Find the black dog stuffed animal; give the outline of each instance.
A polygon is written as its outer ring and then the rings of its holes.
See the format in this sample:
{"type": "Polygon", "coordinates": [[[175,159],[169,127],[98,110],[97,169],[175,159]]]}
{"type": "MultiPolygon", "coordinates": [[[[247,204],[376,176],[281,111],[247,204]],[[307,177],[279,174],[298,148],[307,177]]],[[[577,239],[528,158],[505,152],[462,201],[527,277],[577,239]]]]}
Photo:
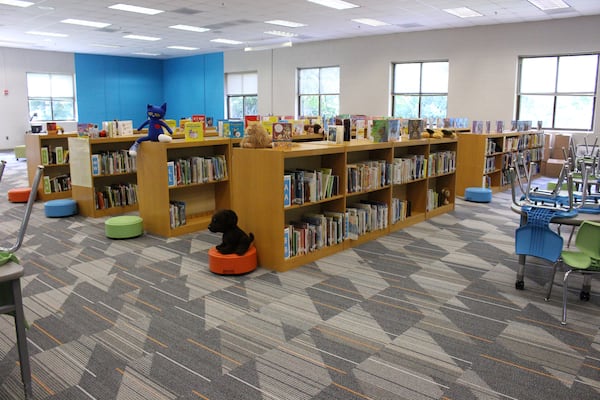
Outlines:
{"type": "Polygon", "coordinates": [[[238,255],[246,254],[255,236],[251,233],[247,234],[237,225],[238,219],[237,214],[232,210],[219,210],[214,214],[208,227],[209,230],[214,233],[223,233],[222,242],[215,248],[222,254],[230,254],[234,253],[238,255]]]}

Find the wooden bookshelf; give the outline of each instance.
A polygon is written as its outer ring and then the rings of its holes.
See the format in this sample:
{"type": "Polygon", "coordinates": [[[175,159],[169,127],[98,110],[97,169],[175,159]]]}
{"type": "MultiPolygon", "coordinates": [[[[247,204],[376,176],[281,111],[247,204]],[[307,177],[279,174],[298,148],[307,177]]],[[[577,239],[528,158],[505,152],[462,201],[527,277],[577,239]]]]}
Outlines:
{"type": "Polygon", "coordinates": [[[144,221],[144,228],[148,232],[166,237],[176,236],[206,229],[215,210],[220,209],[230,208],[230,183],[229,176],[231,169],[231,140],[217,137],[193,142],[176,139],[169,143],[145,142],[141,144],[138,159],[138,180],[139,212],[144,221]],[[186,160],[192,157],[211,158],[215,156],[225,156],[227,177],[204,182],[169,185],[169,173],[167,167],[168,161],[186,160]],[[172,226],[170,204],[175,201],[185,203],[185,224],[177,226],[172,226]]]}
{"type": "Polygon", "coordinates": [[[508,170],[512,164],[513,157],[522,157],[528,161],[537,161],[537,169],[533,175],[540,174],[540,163],[543,157],[544,136],[543,131],[529,131],[527,132],[513,132],[482,134],[464,133],[458,133],[459,158],[457,162],[456,187],[457,195],[464,196],[465,189],[469,187],[479,187],[488,186],[495,192],[507,190],[510,185],[508,170]]]}
{"type": "Polygon", "coordinates": [[[58,185],[59,181],[63,182],[68,180],[70,175],[69,160],[70,155],[68,143],[68,138],[76,136],[76,134],[57,134],[53,135],[43,134],[25,134],[27,165],[29,184],[32,185],[37,169],[38,165],[44,165],[44,174],[37,190],[37,199],[44,201],[67,198],[71,197],[72,192],[68,185],[58,185]],[[56,148],[62,148],[62,161],[56,158],[56,148]],[[46,190],[45,187],[44,180],[46,180],[46,190]],[[57,184],[52,183],[55,179],[57,184]],[[44,157],[41,152],[45,153],[44,157]],[[66,177],[65,179],[59,177],[66,177]]]}
{"type": "Polygon", "coordinates": [[[390,165],[395,157],[421,155],[426,161],[432,148],[434,152],[445,151],[456,151],[457,141],[449,139],[421,139],[399,142],[375,143],[365,140],[356,140],[343,144],[329,144],[323,141],[319,142],[296,143],[289,148],[257,149],[232,148],[232,207],[238,214],[240,227],[254,234],[260,266],[277,271],[286,271],[377,238],[392,231],[403,228],[453,209],[455,185],[454,171],[396,183],[391,179],[365,185],[354,191],[347,186],[348,179],[356,165],[373,163],[373,171],[378,171],[375,175],[381,178],[379,166],[383,162],[390,165]],[[345,213],[348,208],[362,200],[383,203],[391,210],[392,197],[412,202],[412,215],[392,224],[392,213],[388,212],[388,220],[384,226],[364,233],[354,240],[350,239],[300,255],[286,258],[284,248],[284,228],[292,222],[300,220],[304,214],[331,212],[345,213]],[[284,207],[284,192],[283,177],[286,172],[298,169],[315,170],[321,168],[331,168],[334,175],[339,176],[339,193],[330,197],[284,207]],[[427,210],[427,189],[440,190],[447,187],[451,191],[450,204],[427,210]]]}
{"type": "Polygon", "coordinates": [[[128,157],[127,153],[129,148],[137,138],[136,136],[119,136],[121,137],[99,138],[73,137],[69,138],[71,176],[72,180],[72,198],[77,201],[79,213],[85,216],[94,218],[117,215],[138,210],[136,188],[137,184],[136,163],[135,157],[128,157]],[[100,196],[99,193],[105,192],[108,187],[120,186],[130,188],[129,192],[135,192],[132,196],[122,199],[121,205],[115,203],[111,204],[105,196],[100,196]],[[123,158],[108,157],[111,167],[96,169],[92,162],[92,155],[104,155],[121,154],[123,158]],[[98,201],[100,197],[104,198],[102,202],[98,201]],[[124,159],[128,162],[118,162],[124,159]]]}

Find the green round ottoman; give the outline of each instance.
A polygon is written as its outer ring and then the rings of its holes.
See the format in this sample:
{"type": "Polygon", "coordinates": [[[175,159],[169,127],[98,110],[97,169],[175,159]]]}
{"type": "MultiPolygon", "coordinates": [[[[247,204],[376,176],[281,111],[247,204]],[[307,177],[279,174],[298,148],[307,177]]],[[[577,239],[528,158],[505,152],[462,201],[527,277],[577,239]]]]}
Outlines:
{"type": "Polygon", "coordinates": [[[105,233],[108,238],[115,239],[124,239],[133,238],[142,235],[143,231],[143,219],[138,216],[116,216],[105,221],[105,233]]]}

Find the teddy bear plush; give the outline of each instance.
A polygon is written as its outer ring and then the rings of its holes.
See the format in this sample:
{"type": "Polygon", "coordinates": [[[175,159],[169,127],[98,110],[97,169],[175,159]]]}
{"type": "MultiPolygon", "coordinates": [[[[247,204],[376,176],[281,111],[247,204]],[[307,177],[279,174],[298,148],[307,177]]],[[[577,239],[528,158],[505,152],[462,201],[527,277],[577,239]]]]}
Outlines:
{"type": "Polygon", "coordinates": [[[240,143],[240,147],[247,148],[262,148],[271,147],[272,139],[265,128],[259,124],[251,124],[246,128],[243,139],[240,143]]]}
{"type": "Polygon", "coordinates": [[[254,235],[251,233],[247,234],[237,225],[238,221],[237,215],[233,210],[227,209],[216,211],[212,217],[208,227],[209,231],[216,233],[223,233],[222,238],[222,242],[216,246],[216,250],[223,254],[233,254],[242,255],[246,253],[254,239],[254,235]]]}
{"type": "Polygon", "coordinates": [[[129,155],[136,156],[140,143],[145,141],[164,142],[170,142],[172,139],[172,130],[163,119],[166,112],[167,104],[163,103],[161,106],[157,106],[149,104],[147,106],[147,120],[142,123],[138,129],[138,131],[142,129],[148,124],[148,135],[138,138],[134,144],[129,148],[129,155]],[[163,128],[166,129],[169,134],[170,135],[164,134],[163,128]]]}

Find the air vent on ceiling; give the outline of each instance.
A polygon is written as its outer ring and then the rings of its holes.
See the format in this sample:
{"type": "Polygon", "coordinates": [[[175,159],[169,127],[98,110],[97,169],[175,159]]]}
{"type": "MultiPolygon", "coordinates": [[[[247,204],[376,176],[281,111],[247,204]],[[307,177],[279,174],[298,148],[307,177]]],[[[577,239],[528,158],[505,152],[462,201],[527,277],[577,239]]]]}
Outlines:
{"type": "Polygon", "coordinates": [[[182,8],[171,10],[171,12],[179,14],[190,15],[199,14],[197,13],[201,13],[204,11],[189,8],[183,7],[182,8]]]}
{"type": "Polygon", "coordinates": [[[253,21],[245,19],[237,19],[239,20],[225,21],[227,22],[218,23],[210,25],[205,25],[205,27],[214,30],[230,27],[243,25],[255,23],[255,21],[253,21]]]}
{"type": "Polygon", "coordinates": [[[118,27],[108,26],[108,27],[96,29],[96,31],[110,33],[119,32],[120,30],[120,28],[118,27]]]}
{"type": "Polygon", "coordinates": [[[412,28],[416,28],[423,27],[424,25],[417,23],[406,23],[404,24],[397,24],[399,27],[408,29],[412,28]]]}

